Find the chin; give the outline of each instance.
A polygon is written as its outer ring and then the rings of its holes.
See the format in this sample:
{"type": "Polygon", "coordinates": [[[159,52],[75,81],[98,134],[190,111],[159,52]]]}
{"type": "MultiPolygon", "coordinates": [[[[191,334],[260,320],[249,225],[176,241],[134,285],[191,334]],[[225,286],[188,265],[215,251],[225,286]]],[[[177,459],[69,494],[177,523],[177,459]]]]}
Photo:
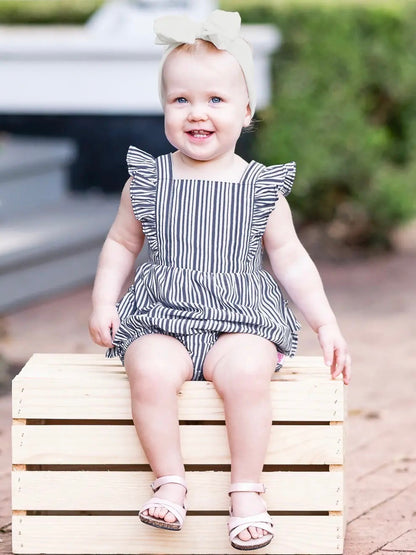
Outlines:
{"type": "Polygon", "coordinates": [[[206,162],[214,160],[217,157],[214,155],[196,153],[192,153],[184,151],[181,151],[183,155],[184,155],[196,161],[202,162],[206,162]]]}

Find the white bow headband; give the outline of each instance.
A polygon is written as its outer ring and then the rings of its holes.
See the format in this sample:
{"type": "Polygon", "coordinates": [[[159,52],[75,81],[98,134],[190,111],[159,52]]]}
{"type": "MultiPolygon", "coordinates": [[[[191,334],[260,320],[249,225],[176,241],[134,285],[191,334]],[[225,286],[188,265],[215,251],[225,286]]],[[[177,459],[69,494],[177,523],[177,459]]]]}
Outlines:
{"type": "Polygon", "coordinates": [[[198,39],[209,41],[218,49],[228,51],[238,62],[243,72],[247,87],[251,114],[254,115],[256,102],[254,80],[254,71],[252,51],[250,45],[240,34],[241,19],[238,12],[228,12],[220,10],[214,10],[205,22],[197,22],[185,16],[176,15],[160,17],[154,21],[154,31],[156,35],[155,43],[167,46],[160,64],[159,75],[159,94],[162,100],[162,73],[164,64],[169,54],[178,46],[184,44],[192,44],[198,39]]]}

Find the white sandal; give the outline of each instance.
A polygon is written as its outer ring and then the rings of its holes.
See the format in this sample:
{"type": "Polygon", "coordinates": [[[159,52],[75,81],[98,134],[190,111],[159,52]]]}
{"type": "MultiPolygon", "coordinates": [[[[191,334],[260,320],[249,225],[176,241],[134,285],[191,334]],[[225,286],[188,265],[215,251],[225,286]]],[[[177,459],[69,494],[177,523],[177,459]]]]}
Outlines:
{"type": "MultiPolygon", "coordinates": [[[[181,506],[168,500],[158,497],[152,497],[149,501],[142,506],[139,513],[140,520],[144,523],[155,527],[174,531],[178,531],[182,529],[183,524],[187,509],[185,505],[181,506]],[[175,516],[177,520],[173,523],[167,522],[165,520],[148,515],[150,514],[144,515],[143,512],[155,507],[161,507],[165,508],[175,516]]],[[[157,479],[150,485],[154,493],[162,486],[170,483],[179,484],[185,488],[185,495],[187,491],[186,483],[182,477],[174,475],[168,475],[157,479]]]]}
{"type": "MultiPolygon", "coordinates": [[[[266,505],[263,500],[265,511],[248,517],[234,517],[232,513],[232,507],[230,507],[230,516],[228,524],[229,534],[230,540],[232,547],[241,550],[252,550],[261,548],[267,546],[274,537],[272,520],[266,509],[266,505]],[[259,538],[252,538],[245,541],[240,539],[238,535],[251,526],[265,530],[267,534],[259,538]]],[[[265,492],[264,484],[239,482],[231,484],[229,490],[229,495],[234,492],[255,492],[260,494],[265,492]]]]}

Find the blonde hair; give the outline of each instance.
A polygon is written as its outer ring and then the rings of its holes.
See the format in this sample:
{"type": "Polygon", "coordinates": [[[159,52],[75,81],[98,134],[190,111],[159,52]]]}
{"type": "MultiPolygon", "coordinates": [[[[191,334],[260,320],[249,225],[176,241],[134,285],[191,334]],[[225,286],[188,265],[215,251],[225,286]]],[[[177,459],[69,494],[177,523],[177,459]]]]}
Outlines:
{"type": "Polygon", "coordinates": [[[177,46],[171,53],[181,51],[192,54],[192,53],[196,53],[205,52],[207,53],[216,51],[219,52],[221,51],[211,42],[203,39],[195,39],[194,43],[184,43],[177,46]]]}

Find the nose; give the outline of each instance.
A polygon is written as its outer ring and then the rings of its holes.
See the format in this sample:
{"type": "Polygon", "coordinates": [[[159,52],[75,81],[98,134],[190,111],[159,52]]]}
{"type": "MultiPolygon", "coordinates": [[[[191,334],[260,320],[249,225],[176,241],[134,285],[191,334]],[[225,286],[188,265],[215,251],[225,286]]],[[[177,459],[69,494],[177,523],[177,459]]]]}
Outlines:
{"type": "Polygon", "coordinates": [[[191,121],[205,121],[209,118],[208,117],[206,109],[206,106],[201,104],[202,103],[195,103],[190,105],[190,109],[188,115],[188,120],[191,121]]]}

